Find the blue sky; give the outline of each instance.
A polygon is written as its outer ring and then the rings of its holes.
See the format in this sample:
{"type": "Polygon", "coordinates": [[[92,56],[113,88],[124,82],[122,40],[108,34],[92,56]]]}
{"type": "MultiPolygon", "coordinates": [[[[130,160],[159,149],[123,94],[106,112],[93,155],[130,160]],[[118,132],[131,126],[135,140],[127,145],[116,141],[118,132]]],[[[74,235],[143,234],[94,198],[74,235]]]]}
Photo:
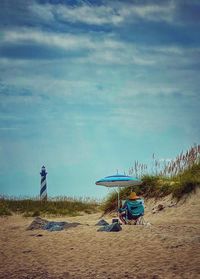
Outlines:
{"type": "Polygon", "coordinates": [[[65,195],[79,197],[104,197],[108,192],[106,188],[95,185],[95,181],[102,177],[116,173],[117,169],[122,173],[132,167],[135,160],[148,163],[154,152],[159,159],[172,158],[195,143],[199,143],[200,134],[199,117],[200,97],[199,93],[200,83],[199,75],[200,63],[200,2],[196,0],[144,1],[133,0],[117,1],[93,1],[43,0],[39,1],[15,0],[2,0],[0,12],[0,192],[5,195],[22,196],[37,196],[40,188],[40,169],[43,164],[47,167],[48,195],[53,196],[65,195]]]}

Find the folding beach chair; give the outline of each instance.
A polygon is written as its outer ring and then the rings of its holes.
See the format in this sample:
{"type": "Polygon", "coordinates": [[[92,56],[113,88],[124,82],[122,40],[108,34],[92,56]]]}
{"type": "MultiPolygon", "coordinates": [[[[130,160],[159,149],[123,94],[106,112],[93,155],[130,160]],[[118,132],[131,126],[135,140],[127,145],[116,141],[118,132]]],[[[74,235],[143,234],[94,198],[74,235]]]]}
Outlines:
{"type": "Polygon", "coordinates": [[[129,225],[145,225],[145,221],[143,215],[140,216],[135,219],[130,219],[126,218],[125,221],[126,224],[129,225]]]}
{"type": "MultiPolygon", "coordinates": [[[[144,217],[144,203],[142,199],[138,199],[132,201],[130,200],[125,202],[125,209],[123,214],[123,205],[120,211],[122,212],[120,220],[123,221],[124,224],[135,225],[143,225],[145,224],[144,217]]],[[[123,204],[123,200],[122,203],[123,204]]]]}

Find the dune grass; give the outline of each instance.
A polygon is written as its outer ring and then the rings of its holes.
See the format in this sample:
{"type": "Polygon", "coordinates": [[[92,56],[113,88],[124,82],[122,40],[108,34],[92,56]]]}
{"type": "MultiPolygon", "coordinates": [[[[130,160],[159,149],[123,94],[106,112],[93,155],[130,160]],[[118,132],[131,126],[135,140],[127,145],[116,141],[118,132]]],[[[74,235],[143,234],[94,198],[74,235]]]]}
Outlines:
{"type": "Polygon", "coordinates": [[[183,196],[195,191],[199,186],[200,188],[200,162],[195,164],[194,164],[189,168],[182,173],[178,175],[174,178],[176,182],[173,188],[172,195],[173,193],[173,197],[177,198],[178,200],[182,198],[182,196],[183,196]]]}
{"type": "Polygon", "coordinates": [[[65,197],[59,197],[52,199],[48,199],[47,201],[43,201],[36,199],[20,199],[16,198],[0,197],[0,216],[7,216],[13,214],[11,213],[16,213],[23,214],[24,217],[49,216],[47,215],[56,216],[76,216],[85,213],[89,214],[94,213],[98,211],[98,202],[94,200],[88,199],[76,199],[65,197]]]}
{"type": "MultiPolygon", "coordinates": [[[[132,190],[146,199],[151,198],[161,198],[170,194],[172,194],[172,197],[178,201],[182,198],[195,191],[200,185],[200,162],[195,162],[188,167],[188,168],[173,176],[151,175],[145,175],[141,177],[142,182],[143,181],[142,185],[138,186],[129,187],[120,189],[120,200],[126,199],[129,195],[132,190]]],[[[117,191],[113,190],[104,200],[100,207],[104,214],[111,212],[117,209],[117,191]]]]}
{"type": "MultiPolygon", "coordinates": [[[[195,191],[197,187],[200,187],[200,145],[195,145],[189,148],[185,153],[181,152],[175,159],[167,162],[155,159],[155,154],[153,154],[153,163],[151,172],[148,172],[148,168],[145,164],[141,164],[136,161],[133,168],[129,169],[129,175],[139,176],[143,182],[141,186],[135,186],[131,188],[124,188],[120,189],[120,199],[122,200],[127,198],[131,191],[133,191],[145,198],[159,198],[171,194],[173,198],[179,200],[184,196],[195,191]]],[[[13,213],[19,213],[25,216],[42,216],[46,215],[61,216],[59,215],[76,216],[84,212],[89,214],[101,210],[106,213],[116,210],[117,206],[117,191],[114,191],[109,194],[100,205],[97,201],[89,199],[75,199],[67,197],[58,197],[45,201],[41,201],[37,199],[23,199],[0,197],[0,216],[7,216],[13,213]]]]}
{"type": "Polygon", "coordinates": [[[200,145],[195,144],[189,148],[186,152],[182,152],[175,157],[177,158],[171,159],[158,159],[155,153],[153,153],[152,158],[152,162],[149,164],[142,163],[137,160],[134,162],[134,166],[132,167],[128,170],[128,174],[131,175],[138,177],[142,177],[147,174],[150,174],[154,176],[171,177],[175,176],[181,173],[189,168],[194,164],[199,162],[200,158],[200,145]]]}

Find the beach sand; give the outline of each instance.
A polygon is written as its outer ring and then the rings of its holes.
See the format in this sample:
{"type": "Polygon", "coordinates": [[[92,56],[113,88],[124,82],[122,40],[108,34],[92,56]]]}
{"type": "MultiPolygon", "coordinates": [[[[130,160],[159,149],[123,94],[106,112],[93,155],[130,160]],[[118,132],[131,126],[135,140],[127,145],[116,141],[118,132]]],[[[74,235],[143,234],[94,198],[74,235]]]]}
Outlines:
{"type": "MultiPolygon", "coordinates": [[[[144,278],[159,279],[178,278],[196,279],[200,278],[200,207],[199,199],[200,197],[199,192],[195,195],[193,194],[185,203],[181,202],[178,206],[167,207],[163,210],[154,214],[151,213],[152,208],[155,204],[154,200],[147,202],[145,220],[152,224],[149,226],[135,226],[123,225],[121,232],[97,232],[98,227],[95,226],[100,217],[100,213],[75,217],[49,218],[47,220],[59,220],[72,222],[77,221],[83,225],[58,232],[50,232],[42,230],[35,230],[31,231],[26,229],[35,218],[25,218],[19,215],[4,218],[0,218],[0,278],[18,279],[25,278],[29,279],[36,278],[61,278],[100,278],[104,279],[127,278],[144,278]]],[[[103,218],[111,224],[112,216],[104,216],[103,218]]],[[[165,205],[169,204],[169,200],[161,200],[165,205]]]]}

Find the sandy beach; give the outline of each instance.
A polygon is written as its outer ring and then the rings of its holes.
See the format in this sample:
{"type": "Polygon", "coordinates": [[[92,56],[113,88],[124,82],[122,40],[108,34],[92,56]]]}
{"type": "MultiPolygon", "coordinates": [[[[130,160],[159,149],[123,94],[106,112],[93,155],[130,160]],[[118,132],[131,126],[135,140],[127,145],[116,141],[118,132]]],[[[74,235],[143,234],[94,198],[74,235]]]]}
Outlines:
{"type": "MultiPolygon", "coordinates": [[[[155,205],[155,201],[149,201],[146,205],[146,211],[145,220],[152,224],[149,226],[122,226],[122,231],[118,232],[97,232],[98,227],[95,226],[100,217],[100,213],[75,217],[49,218],[47,220],[59,220],[72,222],[77,221],[83,225],[58,232],[50,232],[43,230],[35,230],[31,231],[26,229],[35,218],[25,218],[19,215],[4,218],[0,218],[0,279],[13,278],[25,278],[29,279],[36,278],[100,278],[104,279],[121,278],[140,278],[163,279],[180,278],[195,279],[200,278],[200,217],[199,192],[195,195],[190,196],[185,203],[182,202],[176,206],[168,206],[160,212],[152,214],[152,209],[155,205]]],[[[104,216],[105,220],[111,223],[112,216],[104,216]]],[[[163,204],[167,205],[170,201],[166,200],[162,200],[163,204]]]]}

